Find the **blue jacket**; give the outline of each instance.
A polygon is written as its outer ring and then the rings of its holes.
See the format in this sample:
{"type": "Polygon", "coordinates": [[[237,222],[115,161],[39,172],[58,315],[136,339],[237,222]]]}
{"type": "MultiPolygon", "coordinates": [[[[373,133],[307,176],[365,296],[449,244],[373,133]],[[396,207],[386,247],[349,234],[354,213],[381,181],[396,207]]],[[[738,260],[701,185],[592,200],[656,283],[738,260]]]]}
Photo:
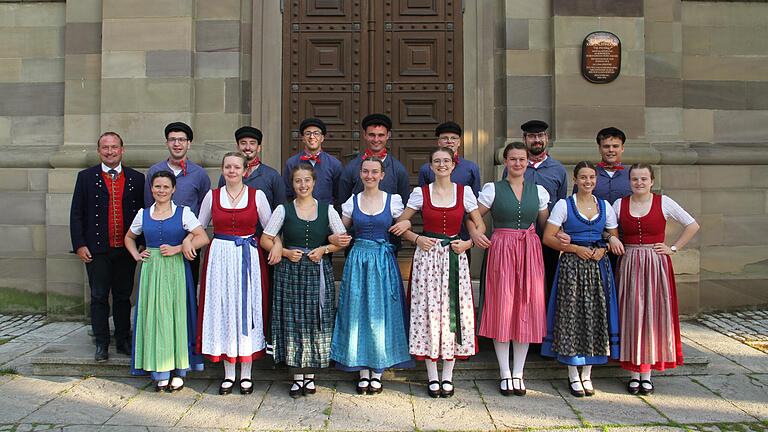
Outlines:
{"type": "MultiPolygon", "coordinates": [[[[77,178],[70,211],[70,231],[73,253],[83,246],[87,246],[91,253],[102,253],[108,251],[109,247],[108,217],[109,193],[102,176],[101,164],[79,172],[77,178]]],[[[122,200],[123,221],[122,234],[127,232],[136,214],[144,206],[144,186],[145,176],[141,173],[123,165],[122,169],[125,176],[125,182],[122,200]]]]}

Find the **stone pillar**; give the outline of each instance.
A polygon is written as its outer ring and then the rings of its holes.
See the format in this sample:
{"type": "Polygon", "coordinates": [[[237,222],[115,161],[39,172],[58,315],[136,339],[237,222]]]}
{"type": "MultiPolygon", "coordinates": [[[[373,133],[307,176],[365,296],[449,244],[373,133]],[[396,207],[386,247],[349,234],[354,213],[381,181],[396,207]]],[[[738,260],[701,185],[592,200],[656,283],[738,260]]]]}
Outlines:
{"type": "Polygon", "coordinates": [[[251,78],[250,85],[252,89],[250,99],[251,123],[264,132],[262,156],[265,163],[278,170],[282,170],[281,120],[282,114],[282,85],[274,85],[282,82],[282,33],[283,17],[279,2],[271,0],[253,0],[252,13],[252,39],[251,78]]]}

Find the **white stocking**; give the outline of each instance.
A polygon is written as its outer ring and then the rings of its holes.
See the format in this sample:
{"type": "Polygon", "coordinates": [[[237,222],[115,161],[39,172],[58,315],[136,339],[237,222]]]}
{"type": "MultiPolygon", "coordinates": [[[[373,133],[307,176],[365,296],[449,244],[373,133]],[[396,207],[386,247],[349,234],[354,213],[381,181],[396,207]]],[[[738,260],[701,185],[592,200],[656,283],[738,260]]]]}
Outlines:
{"type": "MultiPolygon", "coordinates": [[[[228,379],[234,381],[236,373],[235,370],[235,364],[229,362],[225,360],[222,362],[224,367],[225,375],[225,379],[228,379]]],[[[228,388],[232,386],[232,384],[228,382],[222,383],[221,388],[228,388]]]]}
{"type": "MultiPolygon", "coordinates": [[[[242,362],[240,371],[241,373],[241,380],[246,379],[251,379],[251,374],[252,362],[242,362]]],[[[253,383],[245,382],[240,384],[242,388],[247,389],[251,387],[253,383]]]]}
{"type": "Polygon", "coordinates": [[[513,365],[512,376],[516,378],[523,378],[523,371],[529,347],[529,343],[524,343],[512,342],[513,352],[513,365]]]}
{"type": "Polygon", "coordinates": [[[501,379],[511,378],[511,375],[509,363],[509,350],[510,342],[500,342],[496,340],[493,340],[496,355],[499,367],[501,379]]]}
{"type": "MultiPolygon", "coordinates": [[[[438,381],[438,377],[437,362],[426,358],[425,362],[426,370],[427,368],[428,380],[429,382],[438,381]]],[[[429,386],[429,390],[436,391],[440,389],[439,384],[433,384],[429,386]]]]}

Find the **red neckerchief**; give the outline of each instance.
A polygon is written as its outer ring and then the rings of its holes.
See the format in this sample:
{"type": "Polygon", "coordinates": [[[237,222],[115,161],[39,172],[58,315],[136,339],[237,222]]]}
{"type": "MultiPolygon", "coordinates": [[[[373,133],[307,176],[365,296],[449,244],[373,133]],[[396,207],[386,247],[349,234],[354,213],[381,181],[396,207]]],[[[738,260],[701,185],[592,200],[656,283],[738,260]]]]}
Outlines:
{"type": "Polygon", "coordinates": [[[382,160],[387,156],[387,152],[386,148],[383,149],[379,152],[375,153],[368,148],[369,149],[366,149],[362,157],[362,160],[366,160],[371,157],[376,157],[382,160]]]}
{"type": "Polygon", "coordinates": [[[529,160],[529,164],[534,165],[543,161],[547,156],[547,151],[543,152],[538,156],[529,155],[528,160],[529,160]]]}
{"type": "Polygon", "coordinates": [[[620,163],[614,164],[615,165],[610,165],[602,161],[596,165],[606,170],[616,171],[623,170],[626,168],[620,163]]]}
{"type": "Polygon", "coordinates": [[[317,153],[313,155],[305,152],[300,156],[300,161],[313,161],[317,164],[318,163],[320,163],[320,152],[317,153]]]}
{"type": "Polygon", "coordinates": [[[458,165],[459,163],[459,156],[457,152],[456,154],[454,154],[453,160],[455,165],[458,165]]]}
{"type": "Polygon", "coordinates": [[[248,177],[252,172],[261,162],[260,163],[260,158],[257,156],[250,161],[248,163],[246,167],[246,173],[245,177],[248,177]]]}
{"type": "MultiPolygon", "coordinates": [[[[185,176],[186,176],[187,172],[186,159],[182,159],[179,163],[179,165],[182,171],[182,175],[185,176]]],[[[169,158],[168,163],[169,167],[171,167],[171,162],[169,158]]]]}

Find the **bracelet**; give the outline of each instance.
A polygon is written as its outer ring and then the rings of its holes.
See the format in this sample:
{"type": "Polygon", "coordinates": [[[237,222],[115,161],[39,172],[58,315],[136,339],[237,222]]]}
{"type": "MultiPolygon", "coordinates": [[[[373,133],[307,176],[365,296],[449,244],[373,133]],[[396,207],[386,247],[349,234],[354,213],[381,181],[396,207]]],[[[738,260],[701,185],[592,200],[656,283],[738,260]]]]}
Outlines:
{"type": "Polygon", "coordinates": [[[414,244],[417,244],[418,239],[422,236],[421,235],[417,235],[417,236],[414,240],[414,244]]]}
{"type": "Polygon", "coordinates": [[[610,234],[609,234],[605,240],[607,242],[609,242],[611,238],[615,237],[614,236],[610,234]]]}

